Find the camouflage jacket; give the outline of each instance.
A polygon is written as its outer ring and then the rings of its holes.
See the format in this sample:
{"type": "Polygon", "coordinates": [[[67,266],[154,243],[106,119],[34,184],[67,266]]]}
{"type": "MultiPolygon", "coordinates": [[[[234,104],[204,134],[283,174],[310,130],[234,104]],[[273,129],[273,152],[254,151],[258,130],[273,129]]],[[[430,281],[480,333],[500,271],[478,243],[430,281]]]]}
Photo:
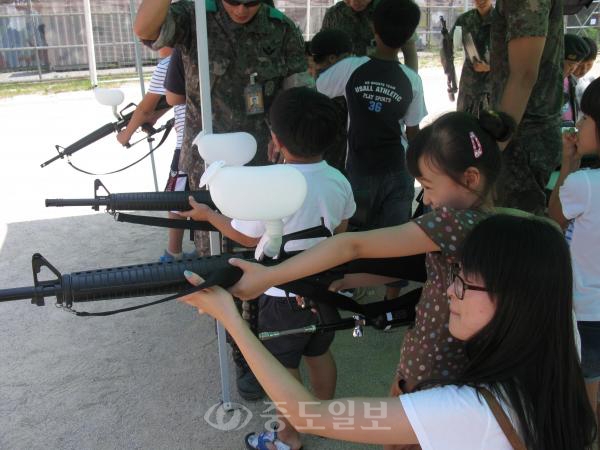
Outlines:
{"type": "MultiPolygon", "coordinates": [[[[270,139],[270,133],[265,121],[265,114],[246,115],[244,89],[250,84],[250,74],[257,73],[256,81],[262,85],[266,110],[278,91],[284,88],[302,85],[315,85],[307,71],[303,38],[297,26],[281,12],[263,4],[251,22],[240,26],[232,22],[218,0],[206,0],[209,60],[213,129],[215,133],[245,131],[250,133],[256,138],[258,145],[257,154],[252,164],[267,164],[267,146],[270,139]]],[[[181,170],[189,173],[193,182],[201,172],[203,163],[196,148],[192,146],[193,139],[202,128],[201,117],[194,2],[183,0],[171,5],[154,47],[169,46],[179,48],[183,58],[186,86],[186,117],[184,138],[180,163],[181,170]]]]}
{"type": "Polygon", "coordinates": [[[508,59],[508,42],[512,39],[526,37],[547,37],[540,64],[538,79],[534,86],[522,120],[519,126],[517,135],[525,134],[529,135],[538,132],[540,127],[548,128],[560,126],[560,114],[563,101],[563,61],[564,55],[563,4],[563,0],[498,0],[492,18],[491,55],[492,101],[496,107],[500,104],[505,84],[509,74],[508,59]]]}
{"type": "Polygon", "coordinates": [[[352,52],[358,56],[362,56],[366,55],[370,48],[374,47],[374,37],[372,25],[372,18],[376,2],[375,0],[370,3],[366,9],[360,12],[356,12],[342,0],[326,10],[321,29],[336,29],[344,31],[351,39],[353,48],[352,52]]]}
{"type": "MultiPolygon", "coordinates": [[[[449,35],[452,37],[457,26],[461,27],[463,36],[467,33],[471,35],[478,52],[483,61],[489,63],[489,56],[491,25],[491,12],[483,18],[475,8],[458,17],[449,35]]],[[[460,101],[466,97],[476,98],[491,93],[490,72],[476,72],[471,61],[467,56],[465,51],[465,61],[462,68],[459,87],[459,105],[464,104],[469,104],[470,101],[460,101]]]]}

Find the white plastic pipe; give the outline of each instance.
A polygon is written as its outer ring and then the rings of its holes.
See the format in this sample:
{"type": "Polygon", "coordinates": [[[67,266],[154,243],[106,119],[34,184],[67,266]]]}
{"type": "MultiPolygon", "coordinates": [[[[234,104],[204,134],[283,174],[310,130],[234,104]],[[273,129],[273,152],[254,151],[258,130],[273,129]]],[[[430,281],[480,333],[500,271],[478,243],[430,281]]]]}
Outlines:
{"type": "MultiPolygon", "coordinates": [[[[208,39],[205,1],[195,1],[195,12],[199,78],[199,85],[201,108],[202,127],[205,134],[212,134],[213,129],[212,122],[212,115],[208,51],[208,39]]],[[[233,409],[230,393],[230,384],[229,367],[227,357],[228,354],[224,326],[219,322],[217,323],[218,349],[219,353],[222,396],[222,401],[224,410],[229,411],[233,409]]],[[[209,238],[211,255],[215,255],[220,254],[220,235],[216,232],[209,232],[209,238]]]]}
{"type": "Polygon", "coordinates": [[[93,88],[98,85],[96,62],[94,44],[93,29],[91,11],[90,0],[83,0],[84,8],[84,17],[86,33],[86,40],[88,59],[88,63],[90,76],[90,80],[93,88]]]}

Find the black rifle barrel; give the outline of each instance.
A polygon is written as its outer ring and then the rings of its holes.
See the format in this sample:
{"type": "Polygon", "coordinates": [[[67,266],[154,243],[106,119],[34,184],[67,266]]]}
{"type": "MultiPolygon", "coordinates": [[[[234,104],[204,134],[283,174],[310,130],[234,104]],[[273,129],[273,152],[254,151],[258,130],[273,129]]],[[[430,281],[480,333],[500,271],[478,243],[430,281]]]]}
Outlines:
{"type": "Polygon", "coordinates": [[[94,209],[98,210],[100,206],[106,206],[108,210],[115,211],[129,210],[134,211],[186,211],[191,209],[188,198],[191,195],[199,203],[208,205],[211,209],[217,209],[214,204],[208,191],[182,191],[178,192],[150,192],[109,194],[105,196],[98,196],[94,198],[86,199],[46,199],[45,203],[46,207],[81,206],[90,206],[94,209]]]}
{"type": "Polygon", "coordinates": [[[63,154],[67,156],[72,154],[81,149],[97,141],[122,128],[121,123],[128,122],[129,118],[127,115],[123,120],[120,120],[116,122],[108,123],[70,145],[63,150],[63,154]]]}
{"type": "MultiPolygon", "coordinates": [[[[233,256],[240,257],[240,255],[223,254],[216,256],[186,259],[181,261],[164,263],[160,262],[76,272],[60,275],[55,280],[35,282],[35,286],[0,290],[0,302],[25,299],[32,299],[34,304],[43,305],[43,297],[57,296],[57,303],[69,306],[73,303],[113,299],[151,296],[178,292],[190,286],[184,276],[184,271],[189,270],[208,280],[215,274],[219,275],[218,283],[225,286],[233,285],[242,275],[241,270],[229,265],[228,260],[233,256]]],[[[33,258],[35,268],[35,259],[43,261],[41,265],[53,268],[41,255],[37,254],[33,258]]]]}
{"type": "MultiPolygon", "coordinates": [[[[57,160],[66,156],[69,156],[81,149],[86,147],[97,141],[122,128],[120,124],[125,121],[119,121],[106,124],[72,144],[65,148],[52,158],[41,164],[42,168],[57,160]]],[[[61,147],[57,147],[57,149],[61,147]]]]}

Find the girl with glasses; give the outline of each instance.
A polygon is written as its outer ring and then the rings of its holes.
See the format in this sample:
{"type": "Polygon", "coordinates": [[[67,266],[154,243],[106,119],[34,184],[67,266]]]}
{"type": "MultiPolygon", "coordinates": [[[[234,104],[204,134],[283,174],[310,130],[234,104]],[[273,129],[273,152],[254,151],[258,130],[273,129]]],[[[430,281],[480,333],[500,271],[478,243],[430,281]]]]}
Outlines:
{"type": "MultiPolygon", "coordinates": [[[[572,277],[569,249],[560,232],[552,225],[539,219],[500,215],[495,215],[480,222],[467,237],[459,257],[460,273],[453,272],[454,281],[447,289],[450,315],[447,325],[452,336],[464,343],[465,363],[450,379],[431,380],[418,386],[416,391],[396,398],[353,398],[319,401],[283,368],[263,347],[241,319],[228,292],[217,287],[184,297],[184,301],[210,314],[223,323],[236,341],[270,397],[286,407],[291,423],[311,433],[335,439],[376,444],[420,444],[423,449],[468,450],[482,449],[579,450],[590,448],[596,433],[595,420],[588,402],[574,341],[573,323],[570,319],[572,304],[572,277]],[[340,409],[341,405],[354,410],[352,427],[339,427],[332,412],[340,409]],[[377,427],[373,427],[373,411],[380,411],[377,427]]],[[[192,285],[202,282],[196,274],[185,273],[192,285]]]]}

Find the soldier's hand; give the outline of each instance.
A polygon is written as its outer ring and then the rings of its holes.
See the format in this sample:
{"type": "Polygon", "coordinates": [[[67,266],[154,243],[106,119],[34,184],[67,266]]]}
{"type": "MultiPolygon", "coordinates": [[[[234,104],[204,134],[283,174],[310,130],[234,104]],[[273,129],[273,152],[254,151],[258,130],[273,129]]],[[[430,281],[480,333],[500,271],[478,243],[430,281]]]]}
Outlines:
{"type": "Polygon", "coordinates": [[[475,72],[489,72],[490,70],[490,65],[484,62],[474,62],[473,65],[475,72]]]}
{"type": "Polygon", "coordinates": [[[122,131],[117,134],[117,139],[120,144],[124,146],[128,146],[130,136],[127,135],[125,131],[122,131]]]}

